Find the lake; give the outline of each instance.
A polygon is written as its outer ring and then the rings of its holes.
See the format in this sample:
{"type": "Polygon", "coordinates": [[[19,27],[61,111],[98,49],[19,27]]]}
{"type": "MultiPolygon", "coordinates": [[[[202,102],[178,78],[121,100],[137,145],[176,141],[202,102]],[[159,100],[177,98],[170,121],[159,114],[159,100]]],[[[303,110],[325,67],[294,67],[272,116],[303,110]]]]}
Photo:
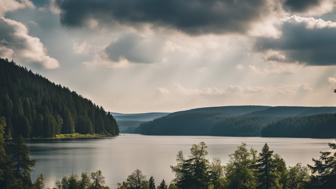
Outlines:
{"type": "Polygon", "coordinates": [[[171,172],[170,165],[176,164],[176,154],[181,150],[187,155],[192,144],[194,144],[204,141],[208,145],[209,159],[219,159],[225,164],[228,160],[230,154],[242,143],[246,143],[250,147],[260,150],[265,143],[268,143],[271,149],[282,156],[286,161],[288,165],[293,165],[297,163],[307,164],[312,162],[313,157],[318,158],[320,152],[328,149],[327,143],[334,141],[331,139],[309,139],[287,138],[236,137],[189,136],[149,136],[130,134],[123,134],[118,137],[107,139],[47,142],[33,143],[28,144],[31,151],[31,155],[36,161],[32,176],[34,179],[42,172],[46,179],[46,185],[50,187],[54,186],[55,181],[65,175],[78,174],[82,172],[90,172],[98,170],[102,171],[108,185],[115,188],[118,182],[121,182],[136,169],[142,170],[145,175],[149,176],[153,175],[158,183],[162,178],[169,182],[175,175],[171,172]]]}

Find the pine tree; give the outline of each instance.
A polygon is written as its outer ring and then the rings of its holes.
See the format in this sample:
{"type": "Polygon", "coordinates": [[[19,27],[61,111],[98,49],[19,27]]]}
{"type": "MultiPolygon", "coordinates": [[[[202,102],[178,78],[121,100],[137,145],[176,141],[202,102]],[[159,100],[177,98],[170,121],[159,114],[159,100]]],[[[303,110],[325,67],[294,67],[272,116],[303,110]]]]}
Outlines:
{"type": "Polygon", "coordinates": [[[30,159],[29,155],[29,151],[27,147],[24,143],[24,139],[21,137],[19,137],[14,139],[14,143],[10,149],[10,157],[12,161],[12,169],[16,178],[18,181],[18,185],[24,187],[24,188],[32,185],[31,179],[31,175],[30,175],[32,168],[33,167],[35,163],[34,161],[30,159]]]}
{"type": "Polygon", "coordinates": [[[167,187],[165,180],[163,179],[160,184],[157,188],[158,189],[168,189],[168,185],[167,187]]]}
{"type": "Polygon", "coordinates": [[[257,172],[258,183],[257,186],[258,189],[276,189],[280,188],[278,181],[278,178],[276,174],[276,165],[274,164],[273,157],[273,151],[270,150],[268,145],[266,143],[263,148],[261,153],[259,155],[256,166],[257,172]]]}
{"type": "Polygon", "coordinates": [[[285,161],[277,154],[275,154],[273,159],[273,163],[275,166],[275,173],[277,177],[278,185],[279,183],[280,188],[285,188],[287,185],[288,177],[287,179],[288,172],[285,161]]]}
{"type": "Polygon", "coordinates": [[[153,177],[151,176],[149,180],[149,189],[156,189],[155,185],[155,181],[153,177]]]}
{"type": "Polygon", "coordinates": [[[32,189],[44,189],[45,187],[44,183],[44,179],[43,175],[40,175],[36,180],[32,187],[32,189]]]}
{"type": "Polygon", "coordinates": [[[330,151],[325,152],[321,152],[320,158],[317,160],[318,159],[313,159],[314,163],[314,165],[309,165],[309,167],[313,173],[312,178],[312,188],[327,189],[336,188],[336,143],[329,143],[330,151]]]}

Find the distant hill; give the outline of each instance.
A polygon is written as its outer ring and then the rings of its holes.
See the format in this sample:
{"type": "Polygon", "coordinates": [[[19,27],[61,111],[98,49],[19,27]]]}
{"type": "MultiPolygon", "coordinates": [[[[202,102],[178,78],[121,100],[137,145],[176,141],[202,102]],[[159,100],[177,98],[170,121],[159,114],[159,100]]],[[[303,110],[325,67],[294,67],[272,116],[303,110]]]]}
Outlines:
{"type": "MultiPolygon", "coordinates": [[[[202,135],[225,136],[270,136],[270,132],[266,132],[268,127],[282,131],[282,133],[291,132],[289,122],[287,127],[282,127],[282,121],[292,118],[297,120],[299,122],[303,122],[311,116],[315,116],[313,120],[325,119],[325,114],[329,115],[334,115],[336,112],[336,107],[299,107],[279,106],[275,107],[267,106],[226,106],[222,107],[214,107],[194,109],[190,110],[173,113],[168,115],[143,124],[135,131],[139,133],[151,135],[202,135]]],[[[319,122],[316,122],[315,127],[319,127],[319,122]]],[[[336,127],[336,125],[330,125],[328,128],[336,127]]],[[[336,138],[336,133],[331,134],[336,138]]],[[[307,135],[302,135],[302,137],[308,137],[307,135]]],[[[311,127],[308,124],[306,128],[311,127]]],[[[318,137],[313,135],[309,137],[318,137]]],[[[325,135],[325,137],[330,137],[329,135],[325,135]]],[[[291,136],[288,133],[286,136],[291,136]]]]}
{"type": "Polygon", "coordinates": [[[92,102],[65,87],[53,83],[41,76],[33,73],[25,68],[17,65],[4,59],[0,59],[0,117],[4,117],[6,121],[6,133],[7,137],[18,136],[20,135],[27,138],[47,138],[54,137],[58,134],[74,133],[91,134],[97,134],[113,136],[118,135],[119,131],[116,121],[110,113],[106,112],[103,108],[96,105],[92,102]]]}
{"type": "Polygon", "coordinates": [[[152,113],[146,113],[130,114],[112,113],[112,114],[117,121],[120,131],[120,132],[125,133],[134,133],[137,128],[143,123],[148,122],[161,117],[168,115],[168,113],[154,112],[152,113]]]}

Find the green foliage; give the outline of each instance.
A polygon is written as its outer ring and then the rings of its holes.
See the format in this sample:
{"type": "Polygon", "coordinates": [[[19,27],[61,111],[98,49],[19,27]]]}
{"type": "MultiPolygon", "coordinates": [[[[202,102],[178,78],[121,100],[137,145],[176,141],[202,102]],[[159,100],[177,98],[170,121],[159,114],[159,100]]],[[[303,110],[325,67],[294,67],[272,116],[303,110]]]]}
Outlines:
{"type": "Polygon", "coordinates": [[[286,189],[305,189],[310,179],[308,168],[301,165],[302,164],[298,164],[294,166],[289,168],[287,178],[286,189]]]}
{"type": "Polygon", "coordinates": [[[4,119],[1,119],[0,124],[0,189],[30,189],[38,185],[42,186],[39,182],[34,186],[32,182],[30,176],[31,170],[34,164],[34,161],[30,159],[28,149],[24,143],[23,139],[21,137],[16,139],[9,144],[4,142],[4,135],[3,137],[4,132],[3,132],[5,124],[4,119]]]}
{"type": "Polygon", "coordinates": [[[229,163],[225,166],[226,188],[245,189],[255,189],[257,184],[257,180],[254,168],[256,161],[257,156],[256,151],[252,149],[248,150],[246,146],[246,144],[242,144],[242,145],[238,147],[236,151],[231,155],[230,154],[230,159],[229,163]]]}
{"type": "Polygon", "coordinates": [[[222,185],[221,183],[221,179],[223,176],[223,166],[221,164],[220,160],[215,160],[210,164],[209,169],[209,177],[210,183],[209,187],[218,188],[222,185]]]}
{"type": "Polygon", "coordinates": [[[29,186],[32,184],[31,181],[31,175],[30,175],[33,165],[34,167],[35,161],[30,159],[29,155],[29,151],[27,147],[24,143],[24,139],[21,137],[15,139],[13,144],[9,146],[9,157],[12,161],[11,163],[12,169],[14,172],[15,177],[20,181],[18,184],[23,187],[25,186],[29,186]]]}
{"type": "Polygon", "coordinates": [[[90,176],[86,173],[82,173],[81,178],[78,178],[78,176],[74,175],[68,177],[64,177],[59,181],[56,182],[56,189],[108,189],[110,188],[104,185],[105,181],[103,176],[102,175],[101,171],[96,171],[98,172],[92,172],[90,175],[90,176]]]}
{"type": "Polygon", "coordinates": [[[278,166],[273,154],[273,151],[270,150],[268,145],[266,144],[265,144],[260,154],[256,164],[258,182],[257,183],[257,188],[260,189],[280,189],[281,187],[279,181],[279,176],[277,170],[278,166]]]}
{"type": "Polygon", "coordinates": [[[148,189],[149,187],[149,183],[146,179],[146,178],[142,173],[141,171],[137,169],[132,174],[128,176],[126,181],[118,184],[118,189],[148,189]]]}
{"type": "Polygon", "coordinates": [[[72,133],[70,134],[58,134],[54,137],[57,139],[82,139],[97,138],[103,137],[103,135],[95,134],[84,134],[76,133],[72,133]]]}
{"type": "Polygon", "coordinates": [[[208,188],[210,181],[210,173],[209,162],[206,158],[207,153],[207,147],[204,142],[197,145],[193,145],[191,149],[191,155],[189,158],[185,159],[181,150],[178,154],[177,159],[177,165],[171,167],[176,176],[175,181],[174,179],[175,184],[178,188],[193,189],[201,189],[208,188]]]}
{"type": "Polygon", "coordinates": [[[94,104],[89,100],[66,88],[51,82],[39,75],[35,74],[28,70],[4,59],[0,59],[0,117],[5,117],[7,124],[5,131],[7,138],[13,137],[13,138],[21,136],[25,138],[52,138],[59,134],[69,134],[73,133],[109,135],[110,136],[118,135],[119,131],[115,120],[111,114],[106,112],[104,109],[94,104]]]}
{"type": "Polygon", "coordinates": [[[309,165],[309,167],[313,173],[311,186],[312,188],[327,189],[336,188],[336,143],[329,143],[330,151],[325,152],[321,152],[320,157],[319,159],[313,159],[314,163],[314,165],[309,165]]]}

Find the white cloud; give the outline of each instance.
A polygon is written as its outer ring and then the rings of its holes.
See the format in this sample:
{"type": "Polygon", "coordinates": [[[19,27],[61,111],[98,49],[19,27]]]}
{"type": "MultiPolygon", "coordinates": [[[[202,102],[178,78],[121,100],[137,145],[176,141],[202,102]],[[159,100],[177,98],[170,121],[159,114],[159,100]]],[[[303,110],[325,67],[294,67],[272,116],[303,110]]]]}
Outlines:
{"type": "Polygon", "coordinates": [[[157,90],[159,94],[164,95],[174,95],[187,97],[206,96],[223,96],[221,97],[228,96],[252,96],[257,95],[255,96],[280,95],[294,95],[299,93],[312,91],[312,87],[306,84],[292,85],[267,86],[248,86],[234,85],[230,85],[223,87],[214,87],[198,88],[186,87],[179,83],[172,85],[174,86],[169,88],[167,87],[158,87],[157,90]]]}
{"type": "Polygon", "coordinates": [[[336,85],[336,77],[328,77],[328,80],[329,84],[334,85],[336,85]]]}
{"type": "Polygon", "coordinates": [[[31,1],[27,0],[19,0],[21,1],[13,0],[1,0],[0,3],[0,16],[2,16],[7,12],[8,12],[20,9],[26,8],[33,7],[33,5],[31,1]]]}
{"type": "Polygon", "coordinates": [[[288,17],[284,19],[284,23],[291,23],[295,24],[302,23],[306,25],[307,29],[313,29],[330,28],[335,28],[336,26],[336,22],[335,22],[328,20],[324,20],[320,18],[308,17],[303,17],[295,15],[288,17]]]}
{"type": "Polygon", "coordinates": [[[23,63],[38,64],[42,66],[47,69],[53,69],[59,67],[59,62],[55,59],[47,55],[47,51],[40,39],[29,35],[27,27],[21,23],[17,21],[8,18],[0,17],[0,56],[6,57],[23,63]]]}
{"type": "Polygon", "coordinates": [[[283,75],[293,74],[297,73],[299,70],[303,68],[303,66],[299,64],[280,64],[273,62],[269,62],[271,63],[259,65],[257,64],[250,64],[246,67],[248,68],[253,72],[260,75],[268,75],[273,74],[271,75],[278,74],[285,74],[283,75]]]}

